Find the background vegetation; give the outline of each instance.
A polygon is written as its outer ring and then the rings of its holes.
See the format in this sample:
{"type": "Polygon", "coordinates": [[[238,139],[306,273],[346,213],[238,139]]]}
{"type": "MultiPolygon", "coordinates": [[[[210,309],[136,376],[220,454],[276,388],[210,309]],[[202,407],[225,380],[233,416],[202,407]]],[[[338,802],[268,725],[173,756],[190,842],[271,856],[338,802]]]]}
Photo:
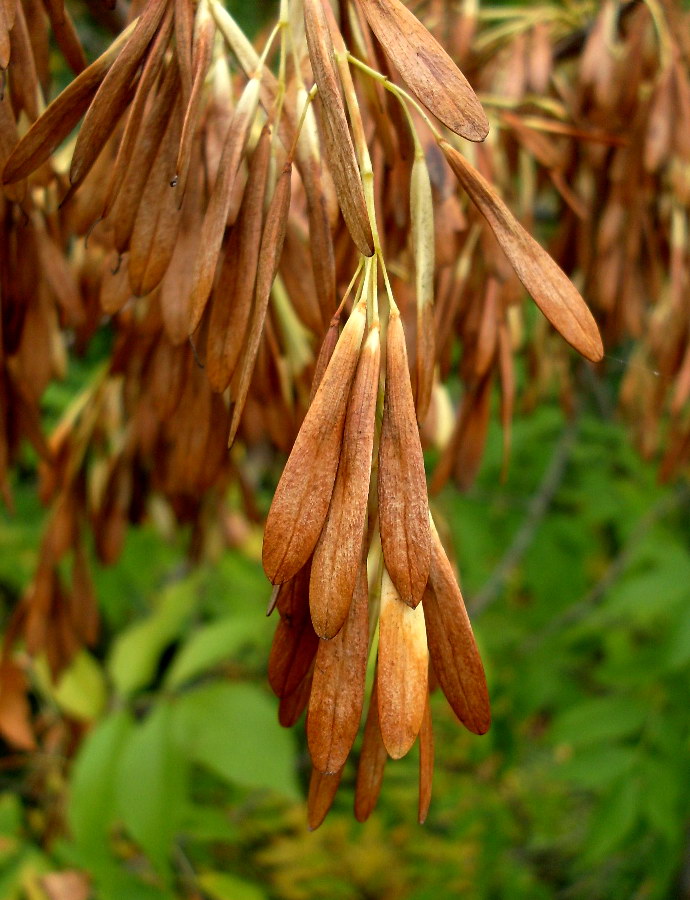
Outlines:
{"type": "MultiPolygon", "coordinates": [[[[261,535],[248,531],[242,548],[190,573],[182,563],[184,534],[164,541],[151,525],[129,533],[121,563],[96,575],[105,628],[97,653],[83,652],[55,688],[37,665],[34,685],[44,728],[54,733],[53,753],[4,757],[0,786],[0,897],[44,898],[38,879],[47,872],[85,870],[103,898],[207,897],[220,899],[351,897],[672,898],[687,893],[688,755],[690,633],[688,495],[684,486],[659,487],[655,471],[632,450],[622,425],[590,408],[566,424],[557,403],[547,403],[516,421],[513,459],[506,483],[500,484],[500,432],[493,432],[478,484],[464,496],[449,487],[435,503],[451,531],[477,636],[488,668],[494,715],[492,732],[480,739],[461,731],[440,695],[433,708],[438,747],[432,811],[425,827],[415,825],[416,758],[389,765],[379,809],[365,826],[352,818],[352,776],[350,772],[322,829],[308,833],[302,799],[308,774],[306,749],[276,723],[276,705],[265,684],[265,666],[274,624],[262,615],[270,592],[258,561],[261,535]],[[89,731],[74,761],[67,764],[66,749],[85,729],[89,731]]],[[[2,519],[0,573],[6,612],[32,573],[41,521],[30,458],[15,489],[17,514],[2,519]]]]}

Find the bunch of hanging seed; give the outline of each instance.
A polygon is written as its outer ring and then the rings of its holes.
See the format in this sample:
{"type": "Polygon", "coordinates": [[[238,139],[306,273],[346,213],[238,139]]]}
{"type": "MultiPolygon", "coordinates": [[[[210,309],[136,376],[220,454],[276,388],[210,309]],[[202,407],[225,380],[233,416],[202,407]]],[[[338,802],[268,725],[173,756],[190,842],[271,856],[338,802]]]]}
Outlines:
{"type": "Polygon", "coordinates": [[[11,621],[0,664],[0,733],[27,750],[41,740],[30,719],[24,669],[14,648],[45,654],[55,676],[98,634],[97,600],[90,572],[89,543],[103,565],[118,559],[127,527],[145,519],[192,524],[190,557],[198,561],[238,538],[238,521],[263,522],[255,496],[276,454],[288,455],[265,525],[263,561],[279,616],[268,672],[284,725],[295,725],[304,711],[313,772],[309,795],[309,824],[318,826],[329,808],[361,724],[370,658],[376,663],[357,771],[355,813],[362,820],[375,806],[386,762],[420,744],[420,821],[427,816],[434,749],[428,693],[438,684],[464,726],[481,735],[491,722],[485,677],[461,594],[429,506],[422,444],[441,450],[432,489],[450,479],[469,487],[481,462],[494,384],[498,384],[506,461],[516,397],[515,356],[525,354],[530,375],[523,402],[532,403],[556,380],[566,409],[570,406],[575,353],[595,364],[604,354],[598,327],[573,282],[586,289],[610,347],[637,341],[622,398],[652,455],[665,428],[672,434],[662,467],[668,476],[690,459],[690,378],[687,214],[690,201],[690,100],[688,19],[672,1],[592,4],[567,13],[559,6],[484,12],[477,2],[420,4],[420,20],[399,0],[281,0],[277,23],[252,43],[218,0],[131,0],[127,25],[98,60],[88,65],[68,13],[57,1],[1,0],[0,59],[6,82],[0,103],[2,355],[0,359],[0,488],[11,506],[8,470],[26,439],[41,457],[41,498],[49,507],[36,575],[11,621]],[[106,320],[114,336],[112,355],[45,438],[38,407],[46,385],[65,371],[67,347],[81,352],[106,320]],[[76,76],[50,104],[49,34],[76,76]],[[550,255],[528,232],[544,202],[555,206],[550,255]],[[454,412],[444,382],[456,367],[464,389],[454,412]],[[544,314],[533,325],[525,313],[525,290],[544,314]]]}

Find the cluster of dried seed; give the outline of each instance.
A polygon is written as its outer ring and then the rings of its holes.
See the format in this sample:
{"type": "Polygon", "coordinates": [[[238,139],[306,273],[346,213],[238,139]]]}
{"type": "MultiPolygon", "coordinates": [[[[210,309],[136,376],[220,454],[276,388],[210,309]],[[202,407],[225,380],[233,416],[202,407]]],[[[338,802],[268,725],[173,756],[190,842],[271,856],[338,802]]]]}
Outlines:
{"type": "MultiPolygon", "coordinates": [[[[281,701],[280,718],[284,725],[293,724],[307,707],[307,736],[313,767],[309,798],[310,826],[318,826],[328,810],[358,731],[364,705],[367,664],[372,644],[376,643],[376,674],[358,770],[355,813],[361,821],[371,813],[379,794],[385,759],[404,757],[419,736],[421,751],[419,819],[424,821],[430,800],[433,753],[429,699],[430,682],[438,681],[461,721],[473,732],[483,734],[490,725],[488,693],[482,665],[459,589],[429,513],[424,466],[410,378],[404,331],[397,308],[388,316],[383,369],[381,365],[380,324],[376,316],[367,327],[367,301],[356,303],[335,345],[325,341],[322,357],[330,355],[279,483],[266,524],[263,554],[264,568],[277,589],[272,600],[281,615],[269,662],[269,681],[281,701]],[[385,382],[382,413],[377,425],[377,400],[381,381],[385,382]]],[[[361,293],[367,294],[369,266],[361,293]]]]}
{"type": "Polygon", "coordinates": [[[690,144],[690,44],[687,18],[673,1],[605,3],[565,15],[560,6],[507,12],[463,2],[458,14],[440,0],[422,8],[429,31],[400,0],[341,0],[283,0],[277,26],[259,37],[256,50],[218,0],[132,0],[127,26],[90,66],[60,0],[0,0],[0,68],[7,69],[0,104],[0,161],[5,189],[0,197],[0,489],[10,505],[8,470],[28,439],[41,457],[41,495],[50,506],[36,574],[11,623],[0,668],[0,731],[20,747],[34,742],[15,646],[46,657],[54,674],[97,635],[97,608],[87,562],[91,545],[102,564],[117,560],[128,525],[146,518],[192,524],[192,557],[207,558],[220,543],[242,540],[237,520],[262,521],[254,497],[274,448],[289,456],[266,523],[264,561],[280,617],[268,672],[284,724],[293,724],[305,708],[313,768],[309,820],[316,826],[328,809],[362,717],[369,658],[375,673],[358,767],[355,812],[364,819],[376,801],[386,758],[403,756],[418,737],[421,751],[420,819],[429,805],[433,749],[428,691],[438,683],[464,725],[481,734],[490,723],[485,680],[460,592],[429,512],[422,446],[434,443],[442,452],[430,486],[471,484],[482,458],[494,383],[499,382],[507,459],[516,394],[515,355],[528,358],[527,406],[557,379],[566,409],[571,402],[572,356],[547,324],[590,361],[604,352],[594,319],[572,282],[583,287],[612,350],[636,340],[621,394],[644,452],[655,454],[668,424],[662,471],[668,476],[690,460],[690,318],[687,305],[690,144]],[[48,441],[41,432],[40,400],[47,383],[65,373],[68,343],[82,351],[107,316],[114,338],[112,357],[74,401],[48,441]],[[77,77],[49,104],[50,32],[77,77]],[[527,232],[544,209],[554,221],[549,255],[527,232]],[[444,387],[460,346],[461,401],[454,412],[444,387]],[[530,329],[525,324],[524,287],[545,315],[530,329]]]}

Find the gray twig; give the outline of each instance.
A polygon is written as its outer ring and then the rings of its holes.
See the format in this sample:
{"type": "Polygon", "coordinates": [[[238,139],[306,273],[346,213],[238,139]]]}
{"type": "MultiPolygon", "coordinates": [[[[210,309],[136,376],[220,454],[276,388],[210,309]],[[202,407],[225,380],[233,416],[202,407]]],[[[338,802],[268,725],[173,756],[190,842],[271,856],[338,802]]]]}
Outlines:
{"type": "Polygon", "coordinates": [[[505,583],[520,563],[533,542],[538,529],[550,506],[562,482],[570,455],[575,443],[579,421],[576,415],[565,426],[554,449],[552,457],[536,493],[530,501],[525,518],[515,535],[512,542],[485,584],[468,604],[471,614],[475,616],[485,611],[498,597],[505,583]]]}
{"type": "Polygon", "coordinates": [[[525,644],[525,649],[530,650],[557,631],[566,626],[574,624],[584,618],[591,610],[602,602],[609,589],[624,573],[630,563],[636,548],[654,524],[668,515],[676,508],[690,500],[690,491],[685,484],[680,484],[676,489],[663,495],[638,521],[631,533],[629,538],[618,554],[612,559],[602,576],[584,597],[555,618],[538,634],[529,639],[525,644]]]}

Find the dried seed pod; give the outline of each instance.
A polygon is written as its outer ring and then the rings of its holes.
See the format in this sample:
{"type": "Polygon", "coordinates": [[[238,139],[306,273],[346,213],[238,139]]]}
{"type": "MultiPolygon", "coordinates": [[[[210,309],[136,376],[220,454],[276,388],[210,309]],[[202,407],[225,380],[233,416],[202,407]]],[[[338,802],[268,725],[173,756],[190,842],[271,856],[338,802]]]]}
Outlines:
{"type": "Polygon", "coordinates": [[[207,369],[210,382],[215,390],[223,391],[230,382],[244,346],[251,312],[259,255],[263,222],[263,210],[270,159],[271,133],[269,128],[265,126],[253,154],[240,213],[231,240],[236,242],[235,253],[227,251],[217,287],[214,292],[208,341],[209,352],[212,345],[217,345],[217,351],[207,353],[207,369]]]}
{"type": "Polygon", "coordinates": [[[374,251],[373,239],[360,175],[333,60],[333,47],[327,22],[322,5],[323,0],[305,0],[304,7],[306,33],[310,57],[324,112],[324,137],[326,154],[341,210],[352,239],[362,254],[370,257],[374,251]]]}
{"type": "Polygon", "coordinates": [[[331,640],[321,640],[317,652],[307,719],[307,738],[310,755],[314,766],[320,772],[334,774],[341,770],[353,745],[359,727],[364,700],[369,626],[366,560],[362,559],[356,577],[357,583],[347,619],[338,634],[331,640]]]}
{"type": "Polygon", "coordinates": [[[354,811],[356,819],[360,822],[364,822],[370,816],[376,805],[381,788],[385,766],[388,756],[381,734],[377,688],[377,677],[375,677],[371,695],[357,771],[355,791],[354,811]]]}
{"type": "Polygon", "coordinates": [[[191,312],[190,333],[196,330],[212,288],[216,265],[222,242],[232,195],[232,188],[244,152],[249,133],[257,111],[260,83],[258,78],[252,78],[247,84],[236,106],[220,160],[219,170],[203,223],[200,238],[200,247],[194,270],[193,289],[190,304],[191,312]]]}
{"type": "Polygon", "coordinates": [[[355,589],[358,567],[357,563],[365,537],[367,509],[375,428],[375,416],[379,377],[380,353],[379,327],[377,322],[371,329],[363,345],[348,403],[341,454],[334,488],[325,523],[314,552],[310,585],[310,605],[312,620],[317,634],[324,639],[333,638],[345,622],[355,589]]]}
{"type": "Polygon", "coordinates": [[[24,15],[23,4],[18,2],[16,8],[15,24],[12,33],[12,66],[10,74],[11,84],[11,91],[16,109],[24,111],[32,122],[39,116],[38,100],[40,91],[27,23],[24,15]]]}
{"type": "Polygon", "coordinates": [[[420,825],[426,821],[431,799],[433,773],[434,765],[434,738],[429,694],[427,693],[423,718],[419,736],[419,788],[418,821],[420,825]]]}
{"type": "MultiPolygon", "coordinates": [[[[170,214],[173,222],[179,222],[174,248],[160,285],[160,303],[164,328],[172,343],[181,344],[188,339],[190,327],[190,299],[193,287],[194,264],[199,252],[199,246],[204,210],[203,172],[198,155],[189,175],[188,188],[180,211],[177,207],[177,201],[173,189],[166,184],[166,208],[176,210],[170,214]]],[[[165,161],[170,162],[172,157],[168,156],[165,161]]]]}
{"type": "Polygon", "coordinates": [[[130,240],[129,275],[133,294],[144,297],[160,284],[170,263],[176,243],[182,218],[169,182],[168,174],[175,161],[181,126],[181,104],[179,98],[174,107],[163,139],[160,145],[140,201],[130,240]]]}
{"type": "Polygon", "coordinates": [[[16,4],[9,3],[7,12],[4,3],[0,8],[0,69],[6,71],[10,62],[11,46],[10,33],[13,23],[11,25],[7,13],[10,8],[15,15],[16,4]]]}
{"type": "Polygon", "coordinates": [[[358,359],[366,321],[366,304],[362,302],[355,307],[346,324],[312,403],[305,418],[276,490],[265,527],[263,549],[263,562],[266,573],[273,584],[285,581],[301,568],[313,551],[324,523],[333,490],[339,459],[348,398],[358,359]]]}
{"type": "MultiPolygon", "coordinates": [[[[234,441],[244,407],[264,327],[272,285],[276,275],[285,239],[291,192],[291,163],[287,162],[276,186],[267,214],[262,236],[257,268],[254,301],[247,339],[240,368],[237,386],[233,393],[233,407],[229,438],[229,446],[234,441]]],[[[307,561],[305,557],[297,568],[307,561]]]]}
{"type": "MultiPolygon", "coordinates": [[[[27,693],[27,683],[22,670],[4,655],[0,663],[0,717],[0,733],[11,745],[28,752],[36,750],[36,743],[31,723],[31,711],[27,693]]],[[[0,27],[0,63],[6,65],[2,37],[3,33],[0,27]]],[[[9,49],[6,56],[9,57],[9,49]]]]}
{"type": "Polygon", "coordinates": [[[102,215],[112,229],[115,247],[122,254],[128,249],[138,210],[143,198],[146,185],[150,182],[155,159],[160,149],[174,109],[179,91],[179,77],[176,65],[169,65],[166,71],[159,89],[148,106],[145,115],[146,127],[138,130],[127,168],[118,185],[117,180],[120,176],[117,163],[113,171],[102,215]]]}
{"type": "Polygon", "coordinates": [[[307,814],[308,826],[310,831],[316,830],[323,822],[331,806],[342,777],[343,769],[333,773],[320,773],[316,768],[312,768],[307,800],[307,814]]]}
{"type": "Polygon", "coordinates": [[[439,683],[452,708],[462,723],[473,733],[484,734],[490,726],[490,706],[484,671],[460,590],[440,539],[434,528],[432,535],[432,554],[429,581],[423,600],[429,654],[439,683]]]}
{"type": "Polygon", "coordinates": [[[414,608],[420,601],[428,578],[431,550],[425,470],[410,381],[404,331],[398,310],[393,310],[389,318],[386,346],[386,378],[383,417],[379,450],[378,493],[381,540],[386,567],[395,586],[403,601],[414,608]]]}
{"type": "Polygon", "coordinates": [[[400,0],[358,0],[373,31],[405,81],[413,92],[446,126],[459,135],[473,141],[484,141],[489,131],[488,120],[474,92],[465,78],[446,52],[429,32],[400,0]]]}
{"type": "Polygon", "coordinates": [[[409,751],[421,728],[428,691],[428,655],[424,617],[421,604],[414,609],[402,601],[386,569],[384,567],[380,604],[377,685],[380,725],[383,742],[389,755],[395,759],[401,758],[409,751]]]}
{"type": "Polygon", "coordinates": [[[279,723],[284,727],[291,727],[296,724],[306,707],[310,696],[312,677],[312,672],[310,672],[293,692],[287,696],[282,698],[279,705],[279,723]]]}
{"type": "Polygon", "coordinates": [[[132,155],[142,131],[148,131],[152,124],[153,114],[144,119],[145,111],[151,100],[151,95],[154,91],[161,71],[163,67],[168,44],[172,31],[172,11],[167,14],[153,41],[137,85],[136,93],[127,118],[127,122],[120,143],[110,179],[107,195],[102,214],[103,219],[107,216],[120,189],[131,162],[132,155]],[[146,120],[146,127],[142,129],[142,124],[146,120]]]}
{"type": "MultiPolygon", "coordinates": [[[[44,5],[52,26],[55,39],[68,64],[75,74],[81,73],[87,66],[86,58],[73,22],[69,12],[62,0],[47,0],[44,5]]],[[[12,2],[11,5],[20,7],[19,3],[12,2]]]]}
{"type": "Polygon", "coordinates": [[[335,349],[339,338],[341,313],[339,309],[333,317],[331,321],[327,332],[323,339],[315,365],[309,400],[311,404],[335,349]]]}
{"type": "Polygon", "coordinates": [[[67,136],[81,119],[102,82],[135,28],[133,22],[110,46],[102,55],[89,66],[50,104],[42,115],[32,125],[15,148],[5,166],[3,177],[4,184],[14,183],[35,171],[67,136]]]}
{"type": "Polygon", "coordinates": [[[189,169],[192,157],[192,144],[202,112],[202,88],[211,63],[215,32],[215,25],[209,9],[207,0],[200,0],[197,7],[194,26],[192,59],[193,71],[193,81],[187,102],[180,140],[178,155],[174,173],[180,206],[185,193],[189,169]]]}
{"type": "Polygon", "coordinates": [[[149,0],[130,38],[108,71],[99,87],[80,128],[70,166],[69,177],[72,185],[80,184],[95,161],[103,146],[129,101],[132,90],[131,83],[167,8],[167,0],[149,0]]]}
{"type": "Polygon", "coordinates": [[[175,56],[180,73],[181,86],[185,108],[188,104],[192,90],[193,75],[192,66],[192,43],[194,27],[194,9],[192,0],[174,0],[175,56]]]}
{"type": "Polygon", "coordinates": [[[493,188],[464,158],[461,154],[445,141],[441,141],[440,145],[450,165],[460,182],[489,224],[497,240],[523,284],[546,317],[567,342],[588,359],[597,362],[603,357],[603,347],[596,322],[580,294],[555,261],[520,225],[493,188]]]}
{"type": "Polygon", "coordinates": [[[313,629],[310,618],[308,597],[309,585],[309,566],[308,564],[291,579],[280,586],[276,601],[280,615],[280,620],[274,636],[268,663],[268,682],[278,698],[288,697],[296,691],[309,672],[319,645],[319,640],[313,629]]]}
{"type": "Polygon", "coordinates": [[[410,188],[410,216],[412,228],[412,243],[414,252],[417,320],[416,349],[416,408],[418,423],[423,422],[429,406],[433,384],[435,355],[435,341],[433,313],[435,256],[435,238],[433,204],[429,172],[422,152],[415,156],[412,168],[410,188]]]}

